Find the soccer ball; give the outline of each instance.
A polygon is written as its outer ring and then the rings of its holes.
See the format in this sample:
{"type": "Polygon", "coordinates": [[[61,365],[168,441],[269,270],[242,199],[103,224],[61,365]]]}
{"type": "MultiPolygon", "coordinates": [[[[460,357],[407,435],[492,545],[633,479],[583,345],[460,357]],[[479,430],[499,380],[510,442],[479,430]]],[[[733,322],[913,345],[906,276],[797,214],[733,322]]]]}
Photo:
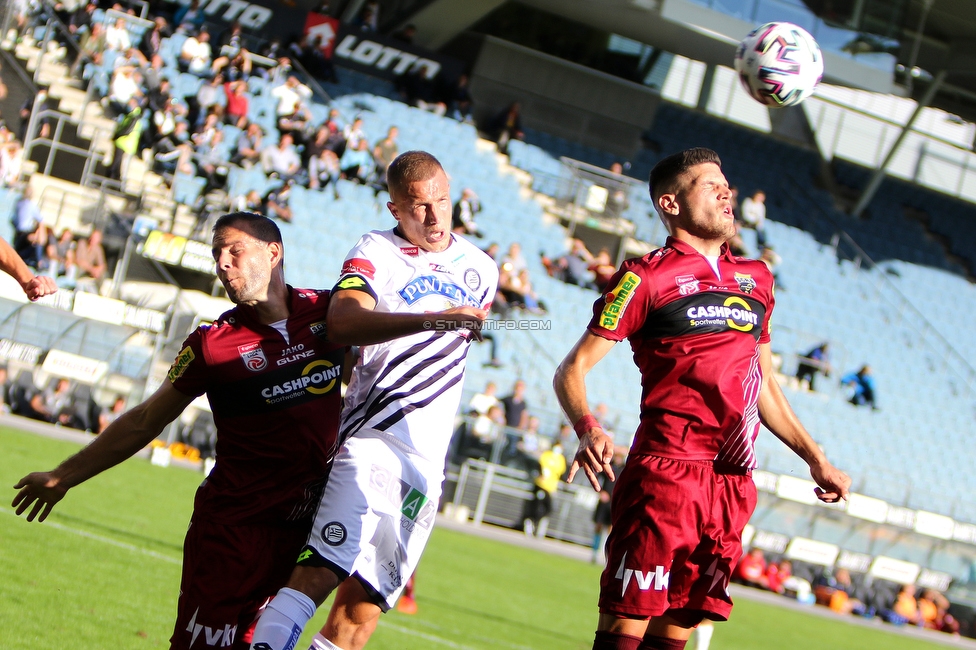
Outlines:
{"type": "Polygon", "coordinates": [[[755,99],[766,106],[779,107],[796,105],[811,95],[823,76],[824,66],[822,54],[818,44],[810,34],[799,26],[785,22],[772,22],[758,27],[741,41],[735,55],[734,66],[745,89],[755,99]]]}

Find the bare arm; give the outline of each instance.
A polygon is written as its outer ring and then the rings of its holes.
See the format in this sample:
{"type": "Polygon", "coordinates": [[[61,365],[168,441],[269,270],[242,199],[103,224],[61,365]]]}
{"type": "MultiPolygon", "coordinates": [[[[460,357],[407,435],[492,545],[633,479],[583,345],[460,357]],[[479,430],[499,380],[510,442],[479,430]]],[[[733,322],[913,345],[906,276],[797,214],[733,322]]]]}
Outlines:
{"type": "Polygon", "coordinates": [[[489,311],[472,307],[460,307],[440,312],[422,314],[375,312],[376,300],[366,292],[355,290],[341,290],[332,294],[327,316],[327,323],[330,340],[343,345],[369,345],[388,341],[416,333],[438,329],[454,329],[467,328],[472,330],[473,335],[479,336],[478,328],[487,316],[489,311]]]}
{"type": "Polygon", "coordinates": [[[57,291],[57,287],[53,279],[45,276],[35,276],[20,257],[6,241],[0,239],[0,269],[12,277],[20,284],[28,298],[33,301],[43,296],[52,294],[57,291]]]}
{"type": "MultiPolygon", "coordinates": [[[[585,376],[612,348],[615,342],[595,335],[587,331],[557,368],[553,383],[557,398],[564,412],[572,424],[590,413],[586,396],[585,376]]],[[[601,472],[605,472],[611,480],[615,479],[611,465],[614,445],[613,440],[598,425],[580,435],[580,444],[566,481],[571,482],[581,467],[595,490],[599,492],[601,488],[598,476],[601,472]]]]}
{"type": "Polygon", "coordinates": [[[52,471],[31,473],[20,480],[13,488],[20,490],[12,502],[19,516],[31,507],[27,520],[32,521],[39,515],[38,521],[44,521],[56,503],[61,500],[69,489],[129,458],[156,438],[167,424],[177,417],[194,398],[177,391],[169,382],[165,383],[147,400],[121,416],[90,444],[75,455],[68,458],[52,471]]]}
{"type": "Polygon", "coordinates": [[[763,373],[763,381],[758,403],[760,417],[763,424],[806,463],[810,468],[811,476],[820,487],[816,491],[819,499],[830,504],[848,498],[851,479],[843,472],[833,466],[800,422],[787,401],[772,372],[771,352],[769,344],[761,344],[760,349],[760,362],[763,373]]]}

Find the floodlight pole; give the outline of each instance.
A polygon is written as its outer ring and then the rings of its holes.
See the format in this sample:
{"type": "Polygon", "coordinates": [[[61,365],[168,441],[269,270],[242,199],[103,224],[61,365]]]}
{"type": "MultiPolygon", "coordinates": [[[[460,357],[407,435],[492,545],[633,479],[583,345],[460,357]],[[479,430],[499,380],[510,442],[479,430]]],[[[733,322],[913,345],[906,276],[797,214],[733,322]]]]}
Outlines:
{"type": "Polygon", "coordinates": [[[870,202],[884,180],[887,168],[897,153],[903,141],[910,132],[912,127],[924,108],[930,105],[936,93],[942,85],[947,75],[946,70],[942,70],[937,73],[921,98],[910,118],[901,131],[882,162],[875,171],[851,213],[855,216],[860,216],[870,202]]]}

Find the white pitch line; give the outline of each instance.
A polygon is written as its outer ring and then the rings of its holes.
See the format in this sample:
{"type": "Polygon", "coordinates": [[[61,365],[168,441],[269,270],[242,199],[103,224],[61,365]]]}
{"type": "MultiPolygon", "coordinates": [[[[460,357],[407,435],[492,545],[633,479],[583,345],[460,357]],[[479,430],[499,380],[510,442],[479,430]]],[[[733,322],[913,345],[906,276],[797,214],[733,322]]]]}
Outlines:
{"type": "Polygon", "coordinates": [[[402,633],[418,637],[431,642],[460,650],[477,650],[471,646],[462,645],[438,636],[415,630],[410,628],[397,625],[387,621],[382,621],[380,625],[384,628],[390,628],[402,633]]]}
{"type": "MultiPolygon", "coordinates": [[[[47,521],[40,525],[53,528],[124,549],[139,553],[177,565],[181,565],[183,560],[159,553],[151,550],[85,531],[80,529],[74,528],[50,521],[47,521]]],[[[12,510],[0,507],[0,513],[16,516],[16,513],[12,510]]]]}

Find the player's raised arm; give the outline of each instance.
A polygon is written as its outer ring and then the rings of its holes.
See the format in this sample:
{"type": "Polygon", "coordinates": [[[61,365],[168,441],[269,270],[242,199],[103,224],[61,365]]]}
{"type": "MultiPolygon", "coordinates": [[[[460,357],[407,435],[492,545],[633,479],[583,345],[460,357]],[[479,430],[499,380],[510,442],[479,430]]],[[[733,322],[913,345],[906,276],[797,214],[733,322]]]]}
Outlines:
{"type": "Polygon", "coordinates": [[[31,473],[20,480],[13,488],[20,490],[11,503],[19,516],[29,509],[26,519],[44,521],[55,504],[62,499],[69,489],[131,457],[158,436],[166,425],[174,419],[183,411],[193,398],[178,391],[167,381],[147,400],[121,416],[87,446],[78,453],[68,458],[52,471],[31,473]]]}
{"type": "Polygon", "coordinates": [[[760,344],[760,362],[763,373],[763,382],[758,403],[760,418],[765,426],[808,464],[813,479],[818,484],[817,495],[821,501],[832,503],[848,498],[851,478],[830,463],[823,452],[805,429],[793,411],[774,376],[772,368],[770,344],[760,344]]]}
{"type": "Polygon", "coordinates": [[[581,467],[597,493],[602,489],[598,475],[603,471],[613,480],[615,479],[611,464],[613,456],[614,442],[604,431],[589,409],[586,395],[585,376],[612,348],[615,342],[598,336],[587,331],[557,368],[553,383],[557,398],[565,414],[574,425],[580,444],[567,479],[570,483],[581,467]]]}
{"type": "MultiPolygon", "coordinates": [[[[395,313],[375,311],[376,300],[370,293],[354,288],[343,290],[342,281],[338,286],[331,299],[327,316],[327,323],[330,339],[342,345],[367,345],[380,343],[404,336],[437,329],[471,329],[475,332],[488,315],[488,310],[468,306],[455,308],[440,312],[418,314],[414,313],[395,313]]],[[[353,282],[359,278],[352,277],[353,282]]]]}

